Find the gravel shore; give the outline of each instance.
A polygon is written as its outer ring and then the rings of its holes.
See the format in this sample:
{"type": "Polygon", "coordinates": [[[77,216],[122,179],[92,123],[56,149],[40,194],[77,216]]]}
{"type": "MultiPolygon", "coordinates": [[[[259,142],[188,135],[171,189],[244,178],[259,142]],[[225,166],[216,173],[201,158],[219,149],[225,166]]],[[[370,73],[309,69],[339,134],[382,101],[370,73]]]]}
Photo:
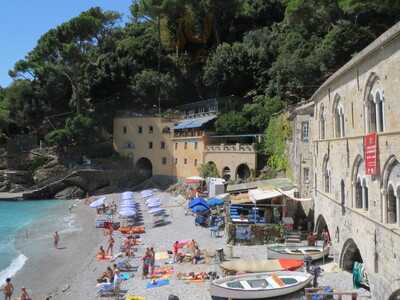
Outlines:
{"type": "MultiPolygon", "coordinates": [[[[72,232],[63,236],[64,250],[54,251],[49,245],[49,241],[44,241],[39,245],[35,245],[34,249],[47,248],[47,257],[36,260],[32,259],[24,268],[22,273],[17,275],[15,281],[30,287],[34,292],[34,299],[46,299],[42,296],[52,295],[51,299],[76,300],[101,299],[96,296],[96,278],[112,263],[95,261],[95,255],[100,245],[106,246],[106,240],[101,229],[95,229],[95,212],[82,203],[72,210],[82,231],[72,232]]],[[[207,272],[214,271],[220,273],[219,264],[212,259],[206,263],[203,261],[196,266],[190,263],[174,264],[175,274],[171,277],[169,285],[157,288],[146,289],[146,284],[150,281],[141,279],[141,257],[147,247],[154,247],[156,252],[171,250],[173,243],[177,240],[183,240],[196,239],[201,249],[210,253],[222,247],[226,255],[229,253],[224,238],[211,237],[208,229],[194,225],[194,217],[190,215],[185,215],[185,200],[181,197],[175,197],[168,193],[156,192],[157,197],[161,198],[162,205],[167,211],[169,224],[159,227],[152,227],[152,217],[148,213],[143,201],[138,193],[135,193],[135,199],[139,202],[144,222],[146,233],[142,235],[142,243],[138,246],[136,257],[132,259],[131,263],[139,268],[133,277],[123,283],[122,289],[127,290],[129,294],[143,296],[150,300],[167,300],[170,294],[178,296],[180,300],[207,300],[211,299],[209,292],[209,282],[197,283],[189,283],[177,279],[176,272],[207,272]]],[[[352,291],[352,279],[351,274],[344,272],[332,272],[332,263],[327,265],[325,269],[331,272],[325,272],[319,280],[320,285],[328,285],[341,290],[352,291]]],[[[266,258],[266,246],[239,246],[233,247],[233,256],[239,258],[266,258]]],[[[300,292],[280,299],[303,299],[304,292],[300,292]]],[[[114,233],[116,244],[115,249],[118,249],[123,237],[118,233],[114,233]]],[[[107,195],[108,200],[119,200],[120,194],[107,195]]],[[[166,261],[157,261],[157,265],[164,265],[166,261]]],[[[368,298],[368,293],[363,293],[362,299],[368,298]]]]}

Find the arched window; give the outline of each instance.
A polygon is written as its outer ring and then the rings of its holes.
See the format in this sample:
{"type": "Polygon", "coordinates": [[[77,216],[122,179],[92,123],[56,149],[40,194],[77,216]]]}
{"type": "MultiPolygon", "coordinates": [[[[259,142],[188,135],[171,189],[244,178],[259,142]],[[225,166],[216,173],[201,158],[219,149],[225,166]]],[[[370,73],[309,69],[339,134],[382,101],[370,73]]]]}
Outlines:
{"type": "Polygon", "coordinates": [[[346,214],[345,213],[345,185],[344,180],[341,180],[340,187],[340,191],[341,191],[340,195],[341,199],[342,215],[346,214]]]}
{"type": "Polygon", "coordinates": [[[368,183],[367,178],[365,174],[364,161],[361,156],[357,156],[353,168],[353,176],[352,180],[353,184],[353,192],[355,203],[355,208],[361,209],[368,210],[369,203],[368,196],[369,191],[368,190],[368,183]]]}
{"type": "Polygon", "coordinates": [[[381,86],[379,77],[374,73],[372,73],[369,78],[367,82],[365,98],[366,123],[367,131],[370,132],[383,132],[385,127],[384,108],[384,95],[381,86]]]}
{"type": "Polygon", "coordinates": [[[321,104],[320,109],[320,115],[319,113],[320,118],[319,123],[320,135],[320,139],[325,139],[325,115],[324,108],[323,104],[321,104]]]}
{"type": "Polygon", "coordinates": [[[323,174],[322,174],[324,190],[325,193],[330,193],[331,191],[331,171],[329,165],[329,159],[326,154],[324,159],[323,166],[323,174]]]}
{"type": "Polygon", "coordinates": [[[385,199],[384,204],[384,218],[387,223],[392,224],[396,224],[400,225],[400,163],[393,155],[385,165],[383,176],[383,187],[385,199]]]}
{"type": "Polygon", "coordinates": [[[336,95],[335,98],[333,106],[334,124],[334,134],[336,138],[344,137],[345,133],[345,129],[344,110],[343,105],[341,99],[339,95],[336,95]]]}

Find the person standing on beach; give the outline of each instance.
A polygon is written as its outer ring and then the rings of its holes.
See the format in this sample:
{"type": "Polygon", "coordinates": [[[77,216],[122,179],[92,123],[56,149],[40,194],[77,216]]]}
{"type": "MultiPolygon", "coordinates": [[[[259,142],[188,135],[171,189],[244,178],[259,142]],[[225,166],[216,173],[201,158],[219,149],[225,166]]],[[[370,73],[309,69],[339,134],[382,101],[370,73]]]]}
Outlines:
{"type": "Polygon", "coordinates": [[[149,271],[150,261],[150,249],[148,248],[147,247],[144,255],[142,259],[143,259],[142,277],[142,279],[146,279],[148,275],[149,271]]]}
{"type": "Polygon", "coordinates": [[[107,255],[113,256],[113,248],[115,241],[112,236],[111,234],[110,234],[108,242],[107,250],[106,251],[107,255]]]}
{"type": "Polygon", "coordinates": [[[11,278],[8,278],[7,277],[5,286],[3,287],[3,291],[5,298],[3,299],[7,300],[11,300],[12,295],[14,291],[14,287],[12,283],[11,282],[11,278]]]}
{"type": "Polygon", "coordinates": [[[31,299],[25,287],[22,287],[21,289],[21,293],[19,298],[17,299],[20,300],[31,300],[31,299]]]}
{"type": "Polygon", "coordinates": [[[56,231],[53,236],[54,243],[54,247],[57,249],[58,249],[58,245],[60,238],[58,232],[56,231]]]}
{"type": "Polygon", "coordinates": [[[155,260],[155,251],[153,247],[151,248],[150,249],[150,274],[151,276],[154,272],[155,260]]]}

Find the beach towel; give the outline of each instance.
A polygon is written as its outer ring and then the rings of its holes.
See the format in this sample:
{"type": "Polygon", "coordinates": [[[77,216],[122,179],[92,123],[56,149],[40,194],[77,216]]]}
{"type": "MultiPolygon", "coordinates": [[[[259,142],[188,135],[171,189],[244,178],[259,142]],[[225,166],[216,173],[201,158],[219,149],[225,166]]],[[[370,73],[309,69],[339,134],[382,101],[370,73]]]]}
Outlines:
{"type": "Polygon", "coordinates": [[[130,277],[129,273],[122,273],[118,276],[123,280],[128,280],[130,277]]]}
{"type": "Polygon", "coordinates": [[[160,279],[162,280],[158,280],[152,281],[148,283],[147,283],[146,287],[147,289],[159,287],[165,286],[170,284],[170,280],[168,279],[160,279]]]}
{"type": "Polygon", "coordinates": [[[108,261],[112,259],[112,256],[107,255],[103,257],[99,255],[96,255],[96,260],[99,261],[108,261]]]}
{"type": "Polygon", "coordinates": [[[169,257],[168,252],[164,251],[165,252],[156,252],[155,255],[155,260],[162,260],[169,259],[169,257]]]}
{"type": "Polygon", "coordinates": [[[126,300],[146,300],[146,298],[141,296],[133,295],[127,295],[125,299],[126,300]]]}

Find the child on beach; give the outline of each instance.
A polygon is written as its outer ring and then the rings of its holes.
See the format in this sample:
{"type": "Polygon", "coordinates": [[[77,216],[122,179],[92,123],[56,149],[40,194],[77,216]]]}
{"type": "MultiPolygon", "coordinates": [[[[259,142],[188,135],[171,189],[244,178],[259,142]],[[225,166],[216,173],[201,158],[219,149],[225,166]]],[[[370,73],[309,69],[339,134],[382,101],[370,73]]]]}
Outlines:
{"type": "Polygon", "coordinates": [[[31,299],[25,287],[22,287],[21,289],[21,293],[19,298],[17,299],[20,300],[31,300],[31,299]]]}
{"type": "Polygon", "coordinates": [[[101,259],[105,259],[106,253],[103,247],[104,246],[100,246],[100,248],[97,254],[97,256],[101,259]]]}
{"type": "Polygon", "coordinates": [[[113,248],[115,241],[112,236],[111,234],[109,237],[108,244],[106,252],[108,254],[111,256],[113,255],[113,248]]]}
{"type": "Polygon", "coordinates": [[[58,249],[58,245],[60,238],[58,232],[56,231],[53,236],[54,243],[54,247],[57,249],[58,249]]]}
{"type": "Polygon", "coordinates": [[[142,279],[146,279],[149,273],[150,259],[151,261],[150,253],[150,249],[148,248],[147,247],[144,255],[143,258],[142,279]]]}
{"type": "Polygon", "coordinates": [[[11,282],[11,278],[7,278],[6,281],[6,283],[2,289],[4,294],[5,300],[11,300],[12,295],[14,291],[14,287],[12,283],[11,282]]]}

